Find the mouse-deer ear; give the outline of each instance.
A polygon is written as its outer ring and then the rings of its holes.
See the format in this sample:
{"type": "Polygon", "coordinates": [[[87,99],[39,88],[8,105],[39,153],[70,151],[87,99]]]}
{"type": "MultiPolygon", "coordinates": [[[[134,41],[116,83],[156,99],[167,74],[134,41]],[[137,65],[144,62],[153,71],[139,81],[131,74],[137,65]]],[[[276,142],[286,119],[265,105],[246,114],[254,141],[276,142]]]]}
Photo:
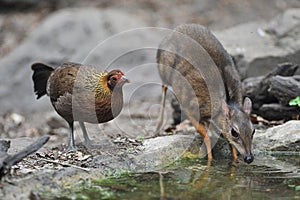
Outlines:
{"type": "Polygon", "coordinates": [[[245,97],[243,107],[244,111],[248,114],[250,114],[252,109],[252,101],[249,99],[251,98],[245,97]]]}
{"type": "Polygon", "coordinates": [[[226,100],[222,100],[221,102],[221,106],[223,114],[225,115],[227,119],[230,119],[230,112],[228,104],[224,101],[226,100]]]}

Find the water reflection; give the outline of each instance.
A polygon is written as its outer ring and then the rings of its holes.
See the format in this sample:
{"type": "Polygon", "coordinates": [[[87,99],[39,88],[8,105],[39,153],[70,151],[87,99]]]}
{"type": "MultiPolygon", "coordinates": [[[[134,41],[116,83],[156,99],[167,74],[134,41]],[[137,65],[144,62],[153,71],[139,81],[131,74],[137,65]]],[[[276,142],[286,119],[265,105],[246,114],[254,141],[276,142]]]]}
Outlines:
{"type": "Polygon", "coordinates": [[[135,190],[130,192],[130,189],[118,194],[119,199],[150,199],[274,199],[280,199],[284,198],[289,199],[300,198],[300,191],[296,191],[291,185],[300,185],[300,174],[299,166],[293,166],[294,160],[299,160],[300,157],[290,158],[290,163],[282,162],[282,158],[278,158],[270,156],[258,156],[255,163],[251,165],[247,165],[243,163],[231,163],[227,160],[221,161],[213,161],[206,164],[206,161],[192,160],[186,161],[175,164],[162,173],[148,173],[135,175],[131,177],[120,178],[124,180],[116,180],[116,183],[126,184],[126,181],[131,182],[131,179],[136,181],[135,190]],[[292,168],[274,168],[284,163],[292,168]]]}

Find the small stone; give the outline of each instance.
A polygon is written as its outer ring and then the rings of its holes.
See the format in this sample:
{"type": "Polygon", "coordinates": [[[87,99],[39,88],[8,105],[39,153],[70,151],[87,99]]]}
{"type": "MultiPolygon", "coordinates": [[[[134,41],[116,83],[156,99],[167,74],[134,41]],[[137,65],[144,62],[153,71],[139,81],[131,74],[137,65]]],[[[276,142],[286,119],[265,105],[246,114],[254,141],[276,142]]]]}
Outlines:
{"type": "Polygon", "coordinates": [[[25,120],[24,116],[21,115],[16,113],[12,113],[10,116],[10,118],[14,124],[18,126],[22,124],[25,120]]]}
{"type": "Polygon", "coordinates": [[[75,155],[78,157],[82,157],[83,155],[83,153],[79,151],[78,152],[77,151],[75,155]]]}
{"type": "Polygon", "coordinates": [[[84,161],[91,157],[91,155],[85,155],[80,157],[76,160],[83,161],[84,161]]]}

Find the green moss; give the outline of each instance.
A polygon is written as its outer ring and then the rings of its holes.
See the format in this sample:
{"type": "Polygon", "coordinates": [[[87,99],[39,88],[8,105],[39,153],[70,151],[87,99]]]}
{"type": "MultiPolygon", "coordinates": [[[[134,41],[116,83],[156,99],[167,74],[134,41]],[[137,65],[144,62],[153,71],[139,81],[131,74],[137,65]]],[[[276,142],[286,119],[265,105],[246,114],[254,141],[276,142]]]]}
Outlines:
{"type": "Polygon", "coordinates": [[[190,153],[191,152],[186,152],[180,157],[181,158],[177,160],[170,165],[169,164],[168,168],[172,168],[180,166],[182,167],[184,166],[188,166],[195,165],[195,163],[200,164],[206,165],[207,161],[204,159],[200,159],[199,160],[198,155],[190,153]]]}
{"type": "Polygon", "coordinates": [[[82,180],[82,179],[77,183],[70,185],[70,183],[62,184],[60,189],[49,191],[42,192],[41,194],[43,198],[51,200],[54,199],[63,200],[67,200],[71,199],[74,200],[106,199],[110,200],[111,199],[117,199],[116,192],[122,191],[126,191],[128,187],[133,186],[139,184],[133,179],[132,184],[129,180],[130,180],[131,173],[128,171],[122,171],[120,172],[111,172],[106,178],[82,180]],[[126,180],[122,185],[122,179],[126,180]]]}
{"type": "Polygon", "coordinates": [[[115,199],[116,197],[115,193],[111,190],[108,188],[102,187],[98,185],[96,185],[91,181],[80,181],[80,182],[71,186],[62,186],[61,189],[53,191],[46,191],[41,193],[41,195],[44,199],[48,199],[50,200],[54,199],[61,200],[75,200],[85,200],[100,199],[115,199]]]}
{"type": "Polygon", "coordinates": [[[145,141],[145,137],[143,136],[139,136],[137,139],[143,143],[145,141]]]}
{"type": "Polygon", "coordinates": [[[116,173],[116,171],[108,173],[107,176],[107,178],[103,180],[109,179],[116,178],[126,177],[131,175],[131,172],[126,170],[123,171],[119,171],[119,172],[117,171],[116,173]]]}

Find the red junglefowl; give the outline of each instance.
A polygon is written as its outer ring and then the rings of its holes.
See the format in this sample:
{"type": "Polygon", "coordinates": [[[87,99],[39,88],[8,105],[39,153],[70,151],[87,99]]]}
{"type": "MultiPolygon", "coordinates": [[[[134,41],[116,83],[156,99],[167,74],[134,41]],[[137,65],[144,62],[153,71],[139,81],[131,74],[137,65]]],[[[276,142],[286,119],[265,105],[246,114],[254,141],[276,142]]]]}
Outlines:
{"type": "Polygon", "coordinates": [[[41,63],[36,63],[32,65],[32,69],[34,72],[32,77],[34,84],[34,90],[38,99],[46,94],[50,97],[51,102],[56,112],[68,122],[70,130],[70,139],[68,151],[76,151],[77,149],[74,142],[74,129],[73,127],[74,121],[78,121],[82,130],[84,138],[84,144],[89,147],[92,145],[84,124],[84,122],[93,123],[103,123],[111,120],[120,113],[123,106],[123,95],[122,88],[124,84],[129,82],[129,81],[121,70],[113,70],[109,72],[105,72],[96,67],[78,64],[76,63],[66,62],[56,69],[41,63]]]}

